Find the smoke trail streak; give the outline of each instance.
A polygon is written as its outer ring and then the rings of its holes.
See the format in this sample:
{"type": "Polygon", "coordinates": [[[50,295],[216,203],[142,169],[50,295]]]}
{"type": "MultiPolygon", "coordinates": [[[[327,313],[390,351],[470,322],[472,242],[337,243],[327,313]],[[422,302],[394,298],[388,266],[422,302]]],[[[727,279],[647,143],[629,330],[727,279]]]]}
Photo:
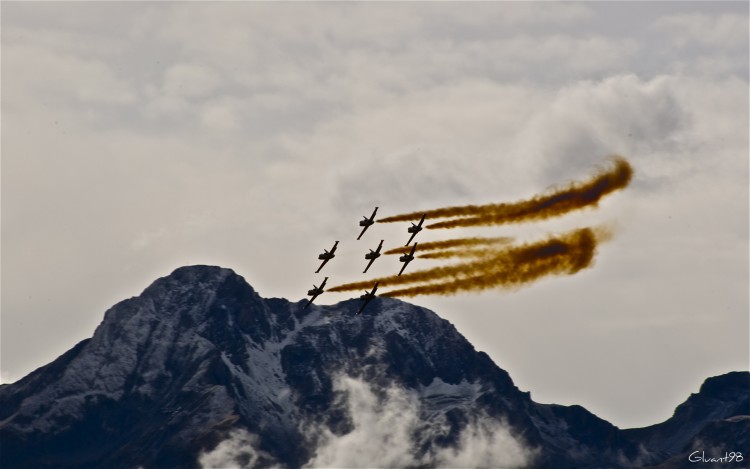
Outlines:
{"type": "Polygon", "coordinates": [[[552,237],[536,242],[495,251],[493,255],[477,260],[444,267],[437,267],[413,272],[400,276],[394,275],[370,280],[339,285],[329,289],[330,292],[338,292],[351,291],[371,288],[374,282],[378,281],[381,287],[417,283],[430,282],[447,278],[455,281],[492,274],[499,271],[512,270],[519,265],[536,260],[559,256],[573,250],[576,246],[583,245],[582,239],[590,239],[592,253],[596,245],[596,234],[594,229],[588,228],[583,228],[556,237],[552,237]]]}
{"type": "Polygon", "coordinates": [[[515,263],[511,265],[503,264],[501,268],[479,275],[436,284],[418,285],[411,287],[382,293],[381,296],[392,297],[410,297],[429,294],[452,295],[461,292],[477,292],[492,288],[516,288],[530,283],[544,276],[556,274],[567,274],[571,275],[591,265],[596,248],[596,239],[593,231],[586,229],[578,231],[577,244],[561,244],[519,252],[515,259],[515,263]],[[546,250],[554,254],[544,257],[539,257],[540,251],[546,250]]]}
{"type": "Polygon", "coordinates": [[[460,258],[483,258],[488,256],[499,249],[493,249],[479,249],[457,250],[445,250],[434,252],[429,252],[415,257],[423,259],[437,259],[460,258]]]}
{"type": "MultiPolygon", "coordinates": [[[[454,248],[455,247],[464,247],[484,245],[506,244],[512,242],[514,238],[508,237],[496,237],[490,238],[477,237],[473,238],[465,238],[431,242],[424,242],[419,244],[419,251],[421,252],[433,250],[454,248]]],[[[409,253],[411,246],[401,246],[387,251],[383,254],[389,255],[409,253]]]]}
{"type": "MultiPolygon", "coordinates": [[[[493,246],[485,248],[471,248],[464,250],[451,249],[425,253],[416,257],[423,259],[437,259],[460,258],[486,258],[490,256],[497,255],[507,248],[503,248],[493,246]]],[[[594,232],[597,242],[605,242],[611,240],[613,236],[613,227],[605,225],[589,228],[594,232]]]]}
{"type": "Polygon", "coordinates": [[[372,280],[350,283],[337,286],[328,289],[329,292],[338,292],[351,291],[371,288],[374,282],[378,281],[380,286],[400,285],[412,283],[426,282],[447,277],[452,277],[456,278],[467,275],[477,274],[486,270],[491,262],[486,260],[463,263],[445,267],[436,267],[404,274],[378,278],[372,280]]]}
{"type": "Polygon", "coordinates": [[[531,199],[510,203],[448,207],[422,212],[416,212],[388,217],[378,220],[384,223],[414,220],[426,214],[426,219],[454,217],[467,217],[430,224],[426,228],[452,228],[462,226],[473,226],[490,225],[544,219],[560,215],[589,206],[595,206],[602,197],[617,190],[625,188],[632,178],[633,169],[622,156],[613,156],[614,168],[597,173],[587,181],[570,184],[566,187],[545,195],[536,196],[531,199]]]}

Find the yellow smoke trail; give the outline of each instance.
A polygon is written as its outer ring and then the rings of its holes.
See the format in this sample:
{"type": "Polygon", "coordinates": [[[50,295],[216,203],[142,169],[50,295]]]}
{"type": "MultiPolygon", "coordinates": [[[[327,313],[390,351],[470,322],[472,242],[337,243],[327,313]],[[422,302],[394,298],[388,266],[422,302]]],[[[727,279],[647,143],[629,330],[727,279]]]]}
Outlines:
{"type": "Polygon", "coordinates": [[[429,294],[452,295],[461,292],[477,292],[492,288],[516,288],[530,283],[544,276],[556,274],[567,274],[571,275],[591,265],[597,245],[594,230],[584,229],[577,232],[573,243],[552,243],[543,247],[518,251],[513,257],[513,263],[501,263],[497,269],[467,278],[460,278],[441,283],[421,285],[385,292],[380,296],[395,297],[410,297],[429,294]],[[544,251],[549,255],[541,256],[544,251]]]}
{"type": "Polygon", "coordinates": [[[478,249],[456,250],[445,250],[433,252],[430,252],[416,256],[421,259],[437,259],[460,258],[483,258],[498,250],[490,248],[488,249],[478,249]]]}
{"type": "MultiPolygon", "coordinates": [[[[442,249],[446,249],[458,247],[466,247],[484,245],[497,245],[511,243],[514,239],[510,237],[495,237],[491,238],[477,237],[469,238],[453,239],[441,241],[419,243],[417,251],[421,252],[442,249]]],[[[409,253],[412,246],[401,246],[387,251],[383,254],[389,255],[409,253]]]]}
{"type": "Polygon", "coordinates": [[[404,274],[378,278],[372,280],[349,283],[333,287],[328,289],[329,292],[337,292],[352,291],[371,288],[374,282],[378,281],[381,287],[393,285],[400,285],[414,283],[426,282],[447,277],[459,277],[463,275],[471,275],[478,274],[486,270],[488,265],[492,262],[484,260],[480,261],[469,262],[443,267],[436,267],[404,274]]]}
{"type": "Polygon", "coordinates": [[[632,178],[633,169],[623,157],[615,155],[613,159],[614,167],[596,174],[587,181],[575,183],[546,195],[541,195],[527,200],[511,203],[449,207],[422,212],[416,212],[388,217],[377,221],[384,223],[415,220],[426,214],[426,219],[455,217],[466,217],[430,224],[426,228],[452,228],[462,226],[473,226],[490,225],[544,219],[560,215],[589,206],[595,206],[602,197],[617,190],[625,188],[632,178]]]}
{"type": "Polygon", "coordinates": [[[576,246],[587,245],[580,240],[591,239],[593,244],[591,248],[592,254],[596,244],[596,229],[583,228],[558,236],[549,238],[536,242],[494,251],[492,255],[476,260],[443,267],[437,267],[413,272],[399,276],[395,275],[359,282],[344,284],[329,289],[330,292],[338,292],[351,291],[370,288],[375,281],[380,282],[381,287],[429,282],[444,279],[452,279],[452,281],[465,280],[472,278],[479,278],[502,271],[511,270],[520,265],[534,261],[552,257],[557,257],[570,251],[576,246]]]}

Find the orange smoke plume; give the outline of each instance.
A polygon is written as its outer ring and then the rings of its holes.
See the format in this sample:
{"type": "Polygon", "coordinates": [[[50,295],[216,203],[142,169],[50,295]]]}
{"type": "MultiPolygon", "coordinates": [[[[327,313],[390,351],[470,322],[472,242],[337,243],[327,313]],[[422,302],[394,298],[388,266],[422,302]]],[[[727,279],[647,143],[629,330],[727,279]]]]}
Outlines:
{"type": "Polygon", "coordinates": [[[496,267],[480,274],[465,278],[456,278],[443,282],[416,286],[385,292],[380,296],[395,297],[411,297],[419,295],[451,295],[463,292],[477,292],[492,288],[517,288],[530,283],[544,276],[551,275],[573,274],[591,265],[596,249],[596,240],[593,230],[583,229],[574,233],[569,241],[553,240],[544,244],[504,253],[497,255],[501,258],[509,257],[512,262],[500,262],[496,267]]]}
{"type": "MultiPolygon", "coordinates": [[[[502,280],[493,281],[493,285],[509,284],[525,277],[509,274],[516,270],[530,269],[534,272],[538,271],[531,268],[535,265],[545,265],[550,264],[545,270],[553,274],[556,270],[569,270],[576,262],[581,263],[582,254],[575,256],[569,253],[588,251],[589,260],[584,263],[588,265],[596,247],[596,230],[589,228],[583,228],[556,237],[552,237],[536,242],[508,248],[487,251],[488,255],[476,260],[443,267],[437,267],[413,272],[399,276],[395,275],[340,285],[329,289],[330,292],[344,292],[370,288],[375,281],[379,282],[381,287],[448,280],[444,285],[460,285],[456,288],[462,291],[469,288],[462,285],[475,284],[482,284],[485,277],[494,278],[501,274],[502,280]]],[[[401,295],[402,290],[385,294],[392,296],[401,295]]],[[[424,285],[429,289],[436,289],[436,285],[424,285]]],[[[417,286],[407,291],[413,291],[423,287],[417,286]]],[[[528,280],[534,280],[535,276],[530,276],[528,280]]],[[[453,287],[446,287],[448,292],[453,287]]],[[[413,295],[409,293],[402,295],[409,296],[413,295]]]]}
{"type": "Polygon", "coordinates": [[[540,195],[527,200],[511,203],[449,207],[422,212],[416,212],[388,217],[377,221],[385,223],[418,219],[422,214],[426,214],[426,219],[462,217],[452,220],[448,220],[427,225],[430,229],[470,226],[492,225],[546,219],[591,206],[595,206],[602,197],[627,186],[632,178],[633,170],[629,163],[621,156],[613,157],[614,167],[596,174],[587,181],[575,183],[546,195],[540,195]]]}
{"type": "Polygon", "coordinates": [[[443,250],[434,252],[430,252],[416,256],[417,257],[423,259],[437,259],[460,258],[483,258],[488,256],[497,251],[497,249],[488,248],[486,249],[475,249],[457,250],[453,249],[449,250],[443,250]]]}
{"type": "MultiPolygon", "coordinates": [[[[510,243],[513,239],[509,237],[499,237],[489,238],[476,237],[472,238],[453,239],[441,241],[427,242],[419,243],[418,252],[447,249],[459,247],[468,247],[486,245],[497,245],[510,243]]],[[[400,246],[387,251],[384,254],[388,255],[409,253],[411,246],[400,246]]]]}

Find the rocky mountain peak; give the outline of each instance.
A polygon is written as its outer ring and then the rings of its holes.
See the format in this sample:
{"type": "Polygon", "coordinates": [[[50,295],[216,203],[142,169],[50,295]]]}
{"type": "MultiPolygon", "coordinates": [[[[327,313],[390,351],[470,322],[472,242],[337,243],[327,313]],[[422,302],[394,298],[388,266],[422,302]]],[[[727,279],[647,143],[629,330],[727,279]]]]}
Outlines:
{"type": "MultiPolygon", "coordinates": [[[[357,299],[303,309],[303,302],[261,298],[243,278],[229,269],[207,266],[182,267],[153,283],[139,296],[121,302],[109,309],[93,337],[16,383],[0,387],[0,436],[3,442],[1,467],[195,467],[201,454],[212,449],[237,428],[249,435],[244,441],[253,448],[253,464],[295,467],[328,461],[319,436],[325,434],[328,442],[351,435],[363,421],[356,406],[348,405],[358,393],[373,410],[366,422],[379,422],[380,414],[408,415],[409,425],[400,427],[404,458],[397,464],[426,466],[460,464],[454,457],[468,435],[484,435],[485,428],[501,428],[505,439],[510,438],[514,465],[532,461],[538,467],[630,467],[642,463],[655,463],[674,455],[711,422],[733,417],[744,410],[735,381],[747,380],[747,373],[707,381],[700,393],[681,406],[670,421],[646,429],[622,431],[579,406],[538,405],[516,388],[509,375],[473,346],[448,322],[433,312],[396,299],[376,297],[361,316],[357,299]],[[402,403],[394,412],[388,400],[402,403]]],[[[391,432],[388,423],[380,431],[391,432]]]]}

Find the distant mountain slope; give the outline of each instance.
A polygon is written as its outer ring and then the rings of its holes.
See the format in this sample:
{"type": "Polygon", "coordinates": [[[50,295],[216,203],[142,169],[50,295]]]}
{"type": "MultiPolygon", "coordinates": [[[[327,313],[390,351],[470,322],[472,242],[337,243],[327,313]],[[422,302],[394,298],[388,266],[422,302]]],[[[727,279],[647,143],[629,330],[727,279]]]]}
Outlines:
{"type": "Polygon", "coordinates": [[[748,396],[749,375],[745,371],[710,379],[667,422],[643,429],[621,430],[580,407],[536,404],[484,353],[478,352],[450,323],[430,311],[395,299],[375,298],[362,315],[354,316],[360,303],[354,300],[302,310],[303,302],[261,298],[244,280],[229,269],[205,266],[183,267],[151,284],[140,296],[120,302],[109,310],[92,338],[14,384],[0,386],[0,465],[5,468],[52,467],[107,468],[197,467],[224,451],[240,465],[297,467],[341,461],[342,448],[356,448],[361,467],[384,465],[531,467],[633,467],[666,463],[682,454],[699,437],[747,432],[748,396]],[[381,457],[374,449],[385,440],[391,449],[381,457]],[[228,438],[237,439],[236,447],[225,444],[228,438]]]}
{"type": "MultiPolygon", "coordinates": [[[[666,464],[658,466],[664,468],[682,468],[695,467],[695,462],[690,461],[690,455],[697,452],[708,458],[715,458],[731,452],[739,452],[746,456],[750,456],[750,375],[746,372],[734,372],[707,379],[703,384],[697,394],[693,394],[683,403],[678,406],[670,419],[662,423],[645,428],[624,430],[630,440],[639,441],[652,452],[657,460],[669,458],[666,464]]],[[[750,459],[744,458],[744,461],[733,461],[729,467],[750,467],[750,459]]],[[[700,455],[694,454],[693,460],[700,455]]]]}

